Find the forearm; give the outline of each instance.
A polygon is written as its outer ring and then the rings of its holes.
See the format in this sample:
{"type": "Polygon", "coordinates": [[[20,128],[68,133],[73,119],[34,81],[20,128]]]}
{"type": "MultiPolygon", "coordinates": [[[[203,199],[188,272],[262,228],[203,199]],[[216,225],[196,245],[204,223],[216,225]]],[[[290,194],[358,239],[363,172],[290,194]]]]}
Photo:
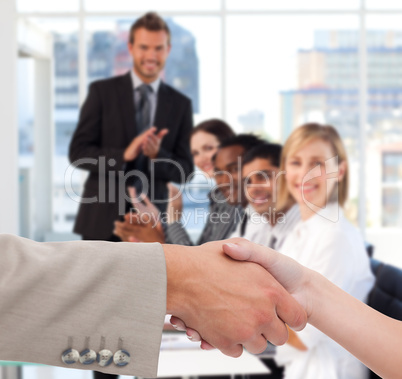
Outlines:
{"type": "Polygon", "coordinates": [[[147,377],[156,377],[157,365],[166,304],[166,271],[163,250],[159,244],[144,244],[114,243],[99,241],[83,241],[48,243],[40,243],[14,236],[0,234],[0,253],[2,261],[0,268],[1,285],[0,290],[0,359],[29,362],[81,369],[89,369],[116,374],[147,377]],[[112,364],[106,367],[78,363],[66,365],[61,360],[61,353],[69,347],[80,351],[89,348],[98,352],[102,345],[101,336],[105,339],[104,348],[116,352],[121,337],[122,347],[131,354],[132,360],[125,368],[112,364]]]}
{"type": "Polygon", "coordinates": [[[183,257],[184,247],[179,245],[162,245],[164,250],[166,265],[167,286],[166,307],[166,314],[178,314],[183,312],[183,308],[188,299],[184,298],[182,289],[186,287],[186,283],[184,281],[186,277],[186,273],[189,268],[188,266],[191,265],[191,260],[182,259],[183,257]]]}
{"type": "Polygon", "coordinates": [[[312,307],[313,311],[309,319],[310,323],[333,339],[354,355],[372,370],[384,378],[397,378],[400,374],[400,363],[402,356],[399,347],[399,343],[402,337],[402,322],[387,317],[354,298],[317,273],[312,273],[309,288],[313,303],[312,307]]]}

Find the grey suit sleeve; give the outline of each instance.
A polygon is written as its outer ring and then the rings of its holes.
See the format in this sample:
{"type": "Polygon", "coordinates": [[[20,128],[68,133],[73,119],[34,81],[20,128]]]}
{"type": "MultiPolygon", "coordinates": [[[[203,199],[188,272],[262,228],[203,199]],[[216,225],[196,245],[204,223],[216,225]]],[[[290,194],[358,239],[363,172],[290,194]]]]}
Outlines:
{"type": "Polygon", "coordinates": [[[7,360],[40,363],[50,365],[86,369],[131,376],[152,377],[157,376],[157,366],[166,305],[166,268],[163,250],[160,244],[142,244],[83,241],[52,243],[40,243],[9,235],[0,235],[0,252],[1,256],[0,275],[0,360],[7,360]],[[122,368],[112,363],[106,367],[100,367],[97,362],[89,365],[78,363],[67,365],[62,362],[61,355],[69,347],[81,352],[87,347],[98,353],[102,348],[108,349],[113,353],[120,349],[126,350],[131,356],[131,362],[122,368]]]}

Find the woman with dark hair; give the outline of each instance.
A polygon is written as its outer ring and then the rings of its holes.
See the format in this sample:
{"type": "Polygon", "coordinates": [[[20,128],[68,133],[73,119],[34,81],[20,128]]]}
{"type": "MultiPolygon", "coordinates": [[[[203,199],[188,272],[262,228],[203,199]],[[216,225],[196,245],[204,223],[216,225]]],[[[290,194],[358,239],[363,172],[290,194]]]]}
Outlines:
{"type": "Polygon", "coordinates": [[[193,157],[195,165],[208,176],[212,178],[214,173],[213,169],[212,158],[216,153],[220,144],[226,139],[235,136],[235,133],[227,123],[218,119],[210,119],[199,124],[191,131],[190,140],[191,153],[193,157]]]}

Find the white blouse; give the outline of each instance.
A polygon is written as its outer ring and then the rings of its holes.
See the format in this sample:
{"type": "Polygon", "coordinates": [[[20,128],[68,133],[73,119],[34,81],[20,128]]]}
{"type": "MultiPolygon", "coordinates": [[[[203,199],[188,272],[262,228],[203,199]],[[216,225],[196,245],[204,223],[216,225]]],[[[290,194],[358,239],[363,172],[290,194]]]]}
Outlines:
{"type": "MultiPolygon", "coordinates": [[[[371,271],[369,259],[361,236],[357,229],[347,221],[339,204],[331,203],[324,212],[320,212],[309,219],[299,223],[285,241],[281,251],[309,268],[317,271],[344,290],[361,301],[365,301],[374,283],[374,277],[371,271]],[[328,219],[327,215],[332,215],[328,219]]],[[[344,349],[311,325],[307,325],[305,329],[296,334],[307,347],[308,351],[300,351],[287,344],[277,348],[277,354],[276,359],[278,364],[285,365],[285,379],[360,379],[368,377],[368,370],[360,362],[344,349]]]]}

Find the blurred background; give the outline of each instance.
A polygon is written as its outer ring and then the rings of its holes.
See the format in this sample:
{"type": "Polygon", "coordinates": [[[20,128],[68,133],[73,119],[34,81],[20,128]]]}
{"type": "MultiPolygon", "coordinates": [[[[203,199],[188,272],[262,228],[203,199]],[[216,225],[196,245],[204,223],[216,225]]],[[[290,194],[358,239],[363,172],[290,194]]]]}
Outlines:
{"type": "MultiPolygon", "coordinates": [[[[85,173],[68,166],[67,151],[89,83],[95,80],[125,73],[132,65],[126,46],[129,25],[147,10],[155,10],[167,19],[172,32],[172,51],[163,74],[164,80],[190,97],[193,102],[195,123],[213,117],[223,118],[239,132],[253,132],[282,144],[293,128],[310,120],[332,124],[338,129],[347,147],[352,177],[347,215],[361,230],[367,241],[375,246],[374,257],[402,267],[402,195],[402,2],[397,0],[303,0],[247,0],[207,0],[199,1],[177,0],[113,0],[0,0],[1,47],[0,74],[0,111],[2,115],[0,130],[0,149],[3,171],[0,189],[0,231],[14,233],[41,241],[77,239],[72,230],[85,173]]],[[[193,198],[204,199],[210,185],[196,176],[188,191],[193,198]]],[[[185,211],[192,212],[201,205],[185,198],[185,211]]],[[[190,221],[188,227],[195,236],[203,225],[190,221]]]]}

